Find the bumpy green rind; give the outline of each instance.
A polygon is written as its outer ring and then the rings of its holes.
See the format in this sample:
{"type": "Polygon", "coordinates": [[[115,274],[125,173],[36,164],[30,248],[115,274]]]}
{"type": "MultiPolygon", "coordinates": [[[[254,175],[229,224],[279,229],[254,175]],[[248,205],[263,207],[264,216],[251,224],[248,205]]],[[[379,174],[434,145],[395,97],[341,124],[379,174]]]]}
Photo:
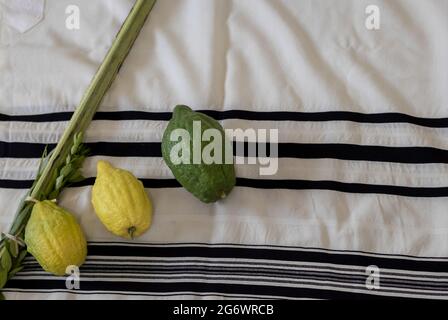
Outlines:
{"type": "MultiPolygon", "coordinates": [[[[173,116],[168,125],[164,133],[162,143],[162,154],[166,163],[179,183],[188,191],[205,203],[212,203],[224,198],[229,194],[235,185],[236,181],[234,164],[203,164],[193,164],[193,121],[201,121],[201,136],[204,131],[210,128],[218,129],[225,138],[224,129],[216,120],[202,113],[192,111],[189,107],[180,105],[174,109],[173,116]],[[180,128],[185,129],[190,133],[191,141],[190,146],[191,150],[190,155],[190,164],[173,164],[170,158],[171,149],[179,142],[170,140],[170,136],[172,131],[180,128]]],[[[202,142],[201,147],[201,154],[203,149],[210,142],[202,142]]],[[[223,143],[222,155],[224,156],[226,144],[223,143]]],[[[230,143],[226,146],[232,148],[230,143]]]]}

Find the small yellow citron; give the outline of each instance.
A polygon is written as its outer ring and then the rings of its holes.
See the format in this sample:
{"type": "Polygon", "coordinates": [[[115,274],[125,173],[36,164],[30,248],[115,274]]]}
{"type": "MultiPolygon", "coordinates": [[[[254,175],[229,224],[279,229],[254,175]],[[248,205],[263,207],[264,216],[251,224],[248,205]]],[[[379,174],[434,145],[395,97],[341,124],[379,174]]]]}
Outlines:
{"type": "Polygon", "coordinates": [[[44,270],[59,276],[66,274],[66,268],[73,265],[79,267],[84,263],[87,253],[87,243],[83,232],[75,217],[69,212],[60,207],[51,201],[47,200],[35,203],[29,220],[25,230],[25,242],[27,246],[27,250],[33,255],[44,270]]]}
{"type": "Polygon", "coordinates": [[[113,167],[108,161],[99,161],[97,165],[97,177],[94,185],[92,189],[92,203],[98,217],[108,230],[114,234],[123,238],[132,239],[141,235],[150,227],[152,220],[152,205],[142,183],[133,174],[128,171],[113,167]]]}

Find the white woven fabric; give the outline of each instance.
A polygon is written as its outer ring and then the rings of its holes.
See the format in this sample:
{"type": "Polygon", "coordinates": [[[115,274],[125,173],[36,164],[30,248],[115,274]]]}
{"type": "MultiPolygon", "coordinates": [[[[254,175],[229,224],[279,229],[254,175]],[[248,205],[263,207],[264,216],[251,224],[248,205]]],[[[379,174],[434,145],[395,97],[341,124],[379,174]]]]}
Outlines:
{"type": "Polygon", "coordinates": [[[44,10],[45,0],[0,0],[1,16],[1,21],[5,24],[22,33],[23,33],[29,30],[39,23],[43,18],[44,14],[44,10]]]}
{"type": "MultiPolygon", "coordinates": [[[[431,120],[448,117],[448,0],[415,0],[375,1],[381,12],[381,30],[367,30],[365,8],[373,1],[285,0],[163,0],[158,2],[101,107],[99,112],[171,112],[175,104],[186,104],[196,109],[217,110],[315,112],[350,111],[358,114],[395,113],[431,120]]],[[[304,190],[253,188],[238,186],[226,200],[212,205],[202,204],[181,188],[147,188],[154,202],[154,225],[139,241],[149,243],[234,243],[295,246],[421,256],[448,257],[448,197],[435,197],[309,189],[304,190]]],[[[73,111],[132,5],[132,0],[47,0],[44,20],[39,27],[20,35],[4,28],[0,34],[0,114],[20,116],[73,111]],[[65,7],[72,4],[80,6],[81,30],[68,30],[65,26],[65,7]]],[[[278,175],[264,178],[278,180],[334,181],[349,184],[361,184],[417,188],[443,188],[448,186],[447,160],[442,153],[448,149],[447,126],[423,126],[410,122],[312,121],[295,121],[227,119],[221,122],[225,128],[279,128],[279,143],[308,144],[344,144],[364,146],[430,148],[420,151],[429,157],[428,163],[408,163],[404,161],[357,159],[349,152],[343,157],[325,156],[314,159],[298,156],[280,158],[278,175]],[[435,162],[432,157],[434,149],[442,151],[435,162]]],[[[160,157],[114,155],[118,142],[131,144],[160,142],[167,120],[132,119],[118,121],[104,119],[93,121],[86,138],[89,143],[110,142],[107,150],[88,159],[84,169],[86,176],[95,177],[95,161],[105,158],[145,179],[173,179],[172,175],[160,157]]],[[[10,145],[20,143],[55,144],[66,126],[66,121],[19,121],[0,121],[0,140],[10,145]]],[[[66,189],[59,203],[76,214],[90,241],[120,241],[104,229],[94,213],[90,201],[90,186],[66,189]]],[[[0,181],[32,180],[38,161],[36,157],[13,156],[14,150],[4,146],[5,153],[0,160],[0,181]]],[[[18,201],[25,193],[25,188],[0,188],[0,230],[5,230],[11,221],[18,201]]],[[[236,172],[240,178],[259,179],[257,166],[239,165],[236,172]]],[[[403,148],[401,155],[411,159],[418,154],[403,148]]]]}

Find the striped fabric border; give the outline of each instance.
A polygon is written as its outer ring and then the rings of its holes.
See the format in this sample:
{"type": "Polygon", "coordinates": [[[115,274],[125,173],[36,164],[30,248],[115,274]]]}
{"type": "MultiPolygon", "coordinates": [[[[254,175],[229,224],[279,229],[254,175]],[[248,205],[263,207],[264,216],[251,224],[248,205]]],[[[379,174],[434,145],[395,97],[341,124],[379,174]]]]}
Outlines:
{"type": "MultiPolygon", "coordinates": [[[[408,123],[431,128],[448,128],[448,118],[428,118],[418,117],[400,113],[377,113],[371,114],[343,111],[312,112],[291,112],[285,111],[263,112],[240,110],[228,110],[224,111],[206,110],[199,110],[202,112],[218,120],[231,119],[253,120],[260,121],[348,121],[362,123],[408,123]]],[[[168,121],[173,115],[169,112],[120,111],[112,112],[97,112],[94,119],[97,120],[163,120],[168,121]]],[[[14,115],[0,114],[0,121],[50,122],[57,121],[67,121],[72,117],[72,112],[56,112],[58,113],[27,115],[14,115]]]]}
{"type": "MultiPolygon", "coordinates": [[[[344,160],[367,161],[372,161],[419,164],[434,163],[448,163],[448,150],[444,150],[430,147],[396,147],[370,146],[346,144],[314,144],[292,143],[278,143],[278,158],[293,158],[312,159],[327,158],[344,160]]],[[[95,143],[85,143],[90,150],[92,155],[98,155],[120,157],[161,157],[161,142],[132,143],[114,142],[99,142],[95,143]]],[[[56,147],[54,144],[25,143],[17,142],[0,142],[0,157],[11,158],[40,158],[46,147],[49,152],[56,147]]],[[[250,142],[244,144],[244,149],[248,150],[250,142]]],[[[244,155],[234,153],[239,157],[244,155]]],[[[237,150],[235,145],[234,152],[237,150]]]]}
{"type": "MultiPolygon", "coordinates": [[[[448,299],[448,258],[418,257],[292,247],[197,243],[155,244],[93,242],[89,244],[89,258],[81,270],[81,289],[77,291],[66,290],[65,279],[51,276],[43,272],[34,259],[27,257],[25,269],[9,282],[5,292],[35,294],[63,293],[82,295],[103,295],[137,297],[208,297],[277,299],[328,298],[351,298],[360,299],[383,298],[425,298],[448,299]],[[380,289],[369,290],[366,286],[366,268],[373,265],[380,267],[380,289]]],[[[397,146],[315,143],[297,143],[293,141],[278,143],[280,158],[305,159],[336,159],[344,161],[359,161],[393,163],[404,166],[414,164],[425,166],[436,164],[448,164],[448,150],[423,146],[415,147],[397,146]]],[[[448,197],[448,186],[394,185],[389,185],[320,180],[279,179],[252,176],[237,178],[237,186],[241,188],[307,190],[327,190],[358,194],[370,193],[414,197],[448,197]]],[[[217,119],[238,119],[258,121],[349,121],[364,124],[406,123],[429,128],[448,128],[448,118],[419,118],[401,114],[364,114],[349,112],[302,113],[296,112],[256,112],[238,110],[205,112],[217,119]]],[[[160,142],[115,142],[96,142],[87,144],[93,156],[161,158],[160,142]]],[[[14,163],[15,159],[39,159],[46,145],[41,143],[6,142],[0,140],[0,156],[14,163]]],[[[117,112],[98,112],[95,120],[143,120],[168,121],[172,113],[157,113],[134,111],[117,112]]],[[[0,121],[19,122],[56,122],[69,120],[71,112],[31,115],[0,115],[0,121]]],[[[141,178],[146,188],[180,188],[175,179],[155,179],[141,178]]],[[[2,179],[0,183],[0,189],[28,189],[32,180],[12,180],[2,179]]],[[[72,187],[92,186],[94,177],[90,177],[72,187]]],[[[49,145],[49,151],[55,146],[49,145]]]]}
{"type": "MultiPolygon", "coordinates": [[[[448,197],[448,187],[410,187],[398,186],[378,185],[355,183],[346,183],[334,181],[322,181],[271,179],[260,179],[238,178],[235,186],[259,189],[275,189],[298,190],[329,190],[350,193],[365,193],[384,194],[411,197],[448,197]]],[[[146,188],[181,188],[180,184],[174,179],[148,179],[140,178],[146,188]]],[[[26,189],[30,188],[33,182],[32,180],[0,180],[0,188],[13,189],[26,189]]],[[[95,177],[91,177],[71,186],[76,187],[93,186],[95,177]]]]}
{"type": "MultiPolygon", "coordinates": [[[[448,258],[427,258],[396,255],[385,255],[370,253],[291,247],[224,244],[179,243],[171,244],[115,243],[97,242],[89,244],[89,258],[81,269],[81,291],[71,291],[80,294],[90,294],[98,291],[104,294],[130,294],[146,296],[171,295],[194,295],[227,296],[233,297],[294,299],[299,298],[354,298],[358,299],[383,297],[398,298],[425,298],[448,299],[448,258]],[[379,289],[369,290],[366,286],[367,276],[366,267],[376,265],[379,269],[379,289]]],[[[65,278],[58,278],[44,273],[32,257],[26,259],[25,269],[7,284],[6,292],[36,292],[47,293],[56,291],[69,292],[65,287],[65,278]]]]}
{"type": "MultiPolygon", "coordinates": [[[[363,161],[405,164],[448,164],[448,150],[431,147],[399,147],[328,143],[278,143],[278,158],[307,159],[332,159],[352,161],[363,161]]],[[[239,177],[237,181],[237,186],[262,189],[319,190],[329,190],[350,193],[362,193],[383,194],[412,197],[448,197],[448,186],[419,186],[352,183],[328,180],[272,179],[239,177]]],[[[420,118],[397,113],[366,114],[340,111],[311,113],[295,112],[258,112],[238,110],[220,111],[204,110],[204,112],[218,119],[229,119],[233,118],[260,121],[266,120],[283,121],[351,121],[361,123],[407,123],[434,128],[441,128],[448,127],[448,118],[420,118]]],[[[93,156],[131,157],[161,157],[161,142],[137,142],[133,143],[113,142],[96,142],[87,144],[93,156]]],[[[24,159],[39,158],[47,145],[38,143],[6,142],[0,141],[0,158],[24,159]]],[[[169,120],[172,113],[166,112],[119,111],[115,112],[98,112],[95,120],[169,120]]],[[[48,122],[65,121],[70,119],[71,111],[49,114],[21,115],[10,115],[0,114],[0,121],[48,122]]],[[[174,179],[142,179],[146,187],[153,188],[175,188],[180,186],[174,179]]],[[[31,180],[14,180],[0,179],[0,188],[23,189],[30,187],[31,180]]],[[[92,178],[77,186],[83,186],[92,184],[92,178]]],[[[50,143],[48,150],[54,149],[55,145],[50,143]]],[[[245,150],[249,149],[249,143],[245,143],[245,150]]]]}

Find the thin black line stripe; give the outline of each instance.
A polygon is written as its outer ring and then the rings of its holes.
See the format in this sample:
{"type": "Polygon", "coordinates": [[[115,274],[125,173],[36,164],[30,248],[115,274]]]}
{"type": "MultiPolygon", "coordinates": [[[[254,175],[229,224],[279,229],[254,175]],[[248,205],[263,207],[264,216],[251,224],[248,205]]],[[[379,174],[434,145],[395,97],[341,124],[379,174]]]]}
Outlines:
{"type": "Polygon", "coordinates": [[[1,290],[2,292],[15,293],[40,293],[44,294],[61,293],[65,293],[77,295],[109,295],[132,296],[157,297],[188,296],[192,296],[205,297],[214,296],[228,298],[237,298],[254,299],[252,298],[261,299],[268,299],[265,297],[259,297],[255,295],[251,296],[235,295],[228,295],[217,293],[203,294],[191,292],[184,292],[160,294],[152,293],[154,294],[142,293],[123,292],[113,291],[110,292],[106,291],[92,291],[88,292],[80,290],[54,290],[50,289],[46,290],[40,290],[18,289],[10,289],[6,288],[1,290]]]}
{"type": "MultiPolygon", "coordinates": [[[[224,294],[254,294],[262,296],[282,296],[294,298],[298,298],[303,297],[323,299],[346,298],[358,299],[367,298],[371,299],[382,292],[375,291],[371,293],[364,291],[366,293],[342,291],[338,289],[358,290],[350,286],[337,284],[333,285],[325,285],[331,288],[314,289],[304,288],[301,286],[279,286],[262,284],[252,285],[248,284],[226,283],[208,283],[200,279],[197,279],[202,281],[188,282],[154,282],[150,283],[142,282],[94,281],[88,281],[82,282],[82,290],[107,291],[120,291],[144,292],[146,293],[153,292],[158,293],[190,291],[201,293],[208,292],[218,292],[224,294]]],[[[24,280],[12,279],[7,283],[7,288],[28,289],[36,289],[40,290],[51,289],[65,289],[65,280],[24,280]]],[[[393,294],[397,297],[403,297],[403,295],[415,296],[420,293],[407,292],[392,290],[383,290],[383,293],[388,293],[393,294]]],[[[435,293],[429,292],[421,295],[425,296],[442,297],[442,295],[435,293]]],[[[382,296],[376,296],[378,299],[382,296]]]]}
{"type": "MultiPolygon", "coordinates": [[[[155,266],[157,265],[182,267],[188,265],[199,266],[222,265],[225,267],[239,267],[244,268],[249,265],[260,266],[256,263],[247,261],[229,261],[214,259],[212,261],[191,259],[179,260],[166,259],[162,260],[138,260],[126,258],[126,260],[119,261],[123,264],[112,264],[109,262],[116,262],[118,257],[111,257],[108,259],[96,259],[89,256],[83,266],[86,267],[102,265],[108,270],[108,266],[131,266],[155,266]]],[[[309,264],[302,264],[274,263],[263,261],[263,267],[258,267],[258,269],[275,270],[299,270],[317,270],[320,272],[329,272],[341,274],[365,275],[365,268],[356,269],[341,267],[336,267],[327,265],[309,264]]],[[[394,278],[405,277],[412,279],[417,278],[424,279],[431,282],[436,280],[441,283],[444,282],[448,283],[448,276],[443,276],[439,273],[434,273],[431,275],[424,273],[413,274],[411,273],[406,274],[395,272],[383,271],[381,273],[382,277],[394,278]]],[[[39,264],[34,259],[23,264],[28,272],[33,268],[40,268],[39,264]]]]}
{"type": "MultiPolygon", "coordinates": [[[[54,289],[49,288],[45,289],[38,289],[35,285],[30,288],[27,288],[31,286],[24,286],[22,281],[13,279],[8,282],[8,286],[10,286],[11,282],[14,282],[15,287],[8,287],[2,289],[5,292],[16,293],[14,292],[25,293],[40,293],[44,294],[57,293],[67,293],[79,295],[103,294],[110,295],[137,296],[145,296],[149,297],[156,296],[170,296],[189,295],[205,297],[213,296],[232,297],[238,298],[239,297],[245,298],[266,299],[270,299],[268,297],[283,299],[307,299],[313,297],[304,296],[300,297],[267,295],[257,295],[252,292],[248,293],[246,296],[239,294],[225,294],[211,291],[202,293],[190,291],[178,291],[180,290],[165,293],[155,292],[131,292],[114,290],[116,291],[106,291],[92,290],[86,291],[82,289],[80,290],[54,289]]],[[[344,298],[360,299],[361,296],[351,294],[344,298]]],[[[368,295],[362,299],[372,299],[368,295]]],[[[315,297],[315,299],[323,299],[319,298],[315,297]]]]}
{"type": "MultiPolygon", "coordinates": [[[[393,147],[364,145],[342,144],[315,144],[293,143],[278,143],[278,158],[285,158],[319,159],[326,158],[357,161],[370,161],[415,164],[442,163],[448,163],[448,150],[441,149],[430,147],[393,147]]],[[[92,156],[136,157],[161,157],[161,142],[156,142],[134,143],[111,142],[86,143],[91,151],[92,156]]],[[[11,158],[40,158],[47,145],[39,143],[5,142],[0,141],[0,157],[11,158]]],[[[55,144],[48,144],[48,152],[55,148],[55,144]]],[[[245,147],[246,153],[249,147],[249,143],[244,143],[245,147]]],[[[236,153],[237,148],[234,148],[234,153],[236,153]]]]}
{"type": "MultiPolygon", "coordinates": [[[[197,275],[206,276],[233,276],[242,277],[250,282],[252,277],[258,277],[297,280],[312,280],[342,282],[356,284],[365,284],[367,276],[358,274],[339,274],[327,272],[314,271],[267,269],[263,271],[256,267],[243,269],[239,268],[213,267],[188,266],[176,267],[169,267],[163,266],[156,268],[134,268],[131,266],[122,266],[115,268],[100,266],[83,266],[80,271],[85,279],[105,278],[118,279],[122,278],[139,279],[151,279],[160,278],[162,274],[166,277],[169,275],[175,276],[181,274],[191,276],[197,275]]],[[[431,281],[381,277],[381,286],[388,287],[442,291],[448,292],[448,283],[431,281]]],[[[26,268],[16,275],[20,278],[49,276],[48,274],[40,273],[27,274],[26,272],[38,272],[43,270],[39,267],[33,268],[26,268]]],[[[258,279],[254,279],[254,281],[263,281],[258,279]]]]}
{"type": "MultiPolygon", "coordinates": [[[[284,111],[264,112],[240,110],[214,111],[216,110],[199,110],[202,112],[218,120],[235,119],[262,121],[313,121],[317,122],[338,121],[348,121],[360,123],[376,123],[380,124],[389,123],[408,123],[426,127],[437,128],[444,128],[448,127],[448,118],[429,118],[417,117],[401,113],[370,113],[372,114],[343,111],[313,112],[296,112],[284,111]]],[[[142,120],[167,121],[173,116],[171,112],[120,111],[114,112],[97,112],[94,119],[97,120],[142,120]]],[[[24,115],[12,115],[0,114],[0,121],[48,122],[67,121],[71,118],[73,112],[57,112],[55,113],[24,115]]]]}
{"type": "MultiPolygon", "coordinates": [[[[143,260],[127,259],[121,264],[111,264],[105,262],[116,262],[118,257],[112,257],[109,259],[97,259],[89,257],[82,267],[85,268],[100,266],[104,267],[104,270],[112,269],[116,266],[124,266],[129,267],[147,265],[154,266],[159,265],[165,268],[169,268],[174,266],[181,267],[190,265],[195,266],[223,265],[228,268],[230,264],[234,269],[244,264],[243,268],[248,265],[256,266],[260,265],[252,262],[242,261],[228,261],[215,259],[211,261],[190,259],[186,260],[148,260],[143,260]],[[124,263],[131,263],[127,265],[124,263]]],[[[270,268],[257,267],[257,270],[278,270],[281,272],[291,270],[316,270],[319,272],[329,272],[337,274],[364,275],[366,270],[362,269],[360,270],[341,267],[315,265],[297,265],[285,263],[272,263],[263,261],[263,266],[270,268]]],[[[418,273],[420,274],[389,272],[381,270],[381,278],[403,279],[399,277],[407,277],[403,280],[409,279],[419,281],[427,281],[431,283],[446,283],[448,287],[448,276],[441,276],[440,273],[434,273],[431,275],[418,273]]],[[[42,270],[36,260],[23,262],[24,267],[23,271],[28,271],[33,272],[42,270]]]]}
{"type": "Polygon", "coordinates": [[[291,247],[290,249],[262,248],[243,246],[234,247],[226,246],[216,246],[212,245],[204,247],[193,244],[184,246],[156,246],[150,245],[146,246],[132,245],[117,245],[111,244],[95,245],[88,244],[88,256],[103,257],[103,259],[113,259],[117,257],[124,259],[136,257],[149,258],[170,258],[181,259],[186,258],[190,259],[201,258],[210,259],[210,261],[219,261],[219,259],[248,259],[251,263],[256,264],[261,260],[271,261],[275,263],[287,264],[293,262],[320,263],[331,264],[333,268],[339,267],[352,266],[364,268],[371,265],[375,265],[382,269],[388,269],[404,271],[411,271],[435,273],[448,273],[448,260],[415,260],[407,257],[399,256],[375,256],[365,255],[361,252],[321,251],[316,251],[300,250],[300,248],[291,247]]]}
{"type": "MultiPolygon", "coordinates": [[[[332,181],[291,180],[261,179],[237,178],[236,186],[257,189],[300,190],[325,190],[357,194],[377,194],[392,195],[410,197],[425,197],[429,198],[444,197],[448,197],[448,187],[415,187],[382,185],[378,185],[332,181]]],[[[140,179],[145,187],[154,189],[173,188],[179,188],[182,186],[174,179],[140,179]]],[[[30,188],[33,182],[32,180],[0,180],[0,188],[11,189],[26,189],[30,188]]],[[[95,178],[88,178],[80,182],[70,187],[83,187],[93,185],[95,178]]]]}
{"type": "Polygon", "coordinates": [[[90,255],[98,256],[149,257],[172,257],[176,258],[185,257],[218,258],[229,258],[276,260],[284,261],[315,262],[326,263],[340,265],[348,265],[364,267],[372,265],[376,265],[380,268],[415,271],[440,272],[447,272],[448,268],[448,261],[419,261],[395,258],[374,257],[350,254],[334,254],[321,252],[285,250],[221,247],[197,247],[193,246],[183,247],[153,247],[119,246],[108,245],[100,246],[93,246],[89,245],[88,251],[90,255]]]}

